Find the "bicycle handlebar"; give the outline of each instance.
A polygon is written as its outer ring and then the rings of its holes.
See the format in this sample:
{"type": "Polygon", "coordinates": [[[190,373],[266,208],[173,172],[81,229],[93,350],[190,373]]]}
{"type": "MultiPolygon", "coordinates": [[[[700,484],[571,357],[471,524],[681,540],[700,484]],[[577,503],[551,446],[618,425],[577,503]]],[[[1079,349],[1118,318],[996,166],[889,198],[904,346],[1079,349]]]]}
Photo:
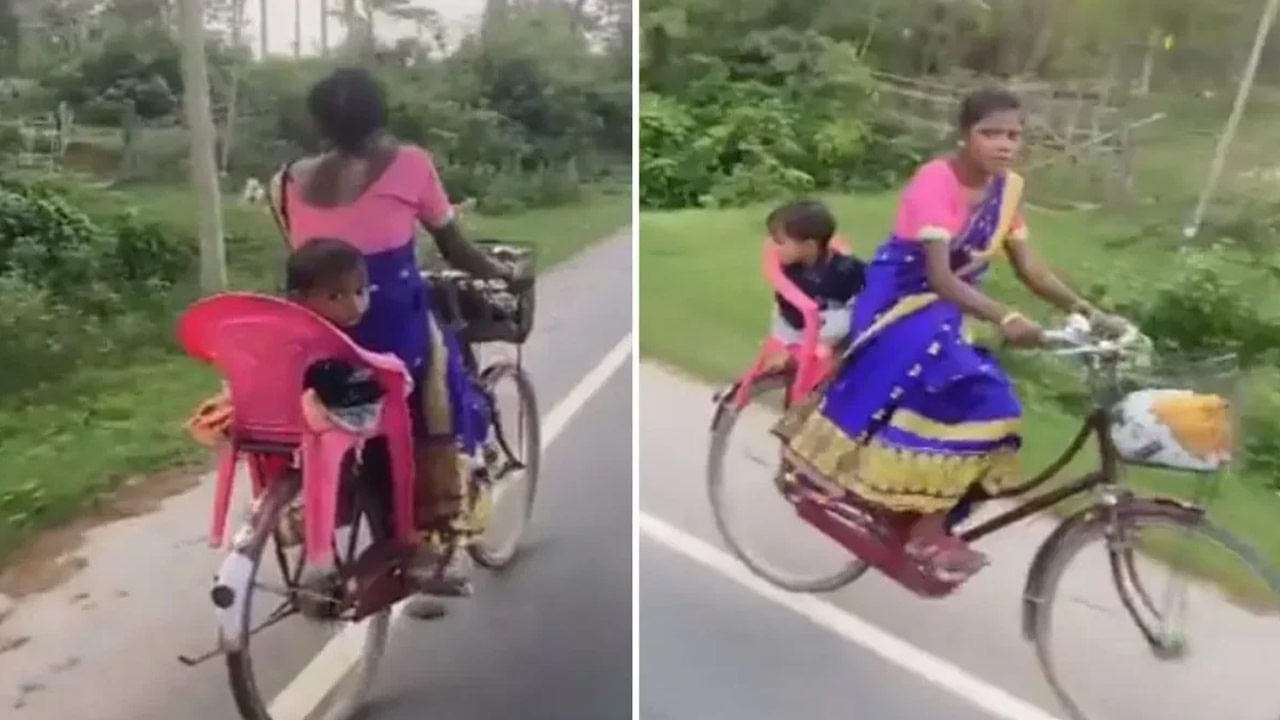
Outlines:
{"type": "Polygon", "coordinates": [[[1062,329],[1046,331],[1044,335],[1050,354],[1058,356],[1104,356],[1119,357],[1134,351],[1149,348],[1151,341],[1135,325],[1129,324],[1120,338],[1102,339],[1095,337],[1093,328],[1088,319],[1081,315],[1073,314],[1068,317],[1065,325],[1062,329]]]}

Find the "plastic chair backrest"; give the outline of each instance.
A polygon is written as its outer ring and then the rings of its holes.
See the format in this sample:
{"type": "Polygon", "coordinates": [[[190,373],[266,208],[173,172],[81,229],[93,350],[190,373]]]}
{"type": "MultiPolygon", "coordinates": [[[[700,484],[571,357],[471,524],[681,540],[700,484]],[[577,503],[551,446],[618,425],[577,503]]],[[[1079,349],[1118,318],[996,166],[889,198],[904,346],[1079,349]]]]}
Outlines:
{"type": "Polygon", "coordinates": [[[365,351],[330,324],[301,306],[273,297],[228,292],[196,303],[182,316],[178,330],[178,341],[191,356],[219,367],[229,384],[234,409],[233,434],[242,441],[297,444],[305,428],[299,399],[303,391],[302,379],[308,365],[323,358],[333,358],[392,372],[401,372],[402,365],[395,359],[365,351]]]}
{"type": "MultiPolygon", "coordinates": [[[[762,256],[764,273],[772,288],[788,302],[800,311],[803,323],[801,346],[793,354],[797,361],[796,376],[788,393],[793,402],[818,384],[828,368],[829,361],[819,357],[818,344],[821,326],[820,314],[816,302],[802,291],[785,275],[776,245],[770,238],[765,238],[762,256]]],[[[831,239],[830,247],[833,251],[849,255],[850,247],[845,237],[837,235],[831,239]]]]}
{"type": "Polygon", "coordinates": [[[308,366],[319,359],[332,358],[372,368],[388,395],[377,433],[387,435],[392,456],[392,481],[397,502],[395,523],[398,536],[407,537],[412,530],[412,455],[407,406],[403,401],[411,382],[401,362],[393,356],[366,352],[333,326],[305,308],[277,298],[243,293],[226,293],[202,300],[190,307],[180,318],[177,331],[178,341],[189,355],[220,368],[229,385],[233,408],[232,441],[220,464],[211,542],[221,545],[235,461],[239,446],[245,443],[281,444],[300,449],[303,454],[303,501],[317,512],[315,526],[310,513],[307,518],[309,560],[320,560],[326,555],[333,522],[330,514],[338,481],[335,462],[360,439],[338,430],[309,429],[302,415],[303,377],[308,366]]]}

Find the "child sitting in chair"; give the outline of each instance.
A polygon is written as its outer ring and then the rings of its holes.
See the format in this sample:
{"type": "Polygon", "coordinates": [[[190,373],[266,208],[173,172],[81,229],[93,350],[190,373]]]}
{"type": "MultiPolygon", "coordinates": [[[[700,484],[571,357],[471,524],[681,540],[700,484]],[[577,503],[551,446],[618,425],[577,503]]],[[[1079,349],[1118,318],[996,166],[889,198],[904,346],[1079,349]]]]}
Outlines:
{"type": "MultiPolygon", "coordinates": [[[[767,216],[766,225],[770,238],[775,245],[784,275],[804,294],[816,301],[820,312],[819,352],[828,356],[847,338],[851,316],[850,303],[864,285],[865,264],[853,256],[836,251],[831,245],[836,229],[835,219],[826,206],[817,201],[801,200],[778,207],[767,216]]],[[[772,327],[772,336],[784,345],[798,345],[803,339],[803,317],[801,311],[776,292],[776,306],[772,327]]],[[[782,350],[769,360],[769,368],[780,368],[788,360],[788,354],[782,350]]]]}
{"type": "MultiPolygon", "coordinates": [[[[340,328],[352,327],[365,315],[369,302],[366,268],[363,255],[351,245],[339,240],[319,238],[310,241],[289,256],[286,272],[286,293],[289,299],[319,315],[340,328]]],[[[227,437],[232,421],[232,407],[229,390],[225,390],[202,403],[185,427],[197,442],[209,446],[216,445],[227,437]]],[[[316,367],[309,369],[304,385],[309,393],[317,393],[320,400],[327,406],[341,394],[333,379],[338,370],[329,363],[317,363],[316,367]]]]}

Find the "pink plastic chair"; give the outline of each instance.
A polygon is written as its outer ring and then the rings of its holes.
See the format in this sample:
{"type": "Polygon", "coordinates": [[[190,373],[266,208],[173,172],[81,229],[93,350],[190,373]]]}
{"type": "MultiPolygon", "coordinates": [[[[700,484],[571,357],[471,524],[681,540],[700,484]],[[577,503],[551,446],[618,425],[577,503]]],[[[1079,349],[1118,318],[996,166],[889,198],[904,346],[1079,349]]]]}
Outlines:
{"type": "MultiPolygon", "coordinates": [[[[734,402],[739,411],[749,403],[752,385],[764,375],[767,360],[779,351],[787,352],[796,370],[787,395],[788,404],[795,403],[809,394],[834,368],[834,357],[819,343],[821,320],[817,304],[786,277],[779,259],[776,245],[767,237],[763,245],[762,260],[763,272],[773,289],[801,312],[803,320],[802,340],[800,344],[786,344],[771,336],[766,339],[753,365],[739,382],[734,402]]],[[[835,236],[829,245],[836,253],[849,254],[850,248],[843,236],[835,236]]]]}
{"type": "Polygon", "coordinates": [[[413,538],[414,468],[410,423],[406,397],[411,381],[397,357],[366,352],[323,319],[304,308],[277,298],[232,292],[201,300],[189,308],[178,321],[177,335],[182,348],[194,358],[215,365],[227,379],[234,408],[231,441],[220,449],[210,539],[212,547],[223,546],[236,463],[245,456],[252,472],[255,498],[290,465],[279,461],[280,452],[301,456],[306,561],[317,566],[332,562],[332,540],[337,520],[340,471],[343,458],[366,438],[334,427],[314,427],[305,421],[302,408],[303,378],[307,366],[320,359],[332,358],[372,368],[387,395],[375,434],[387,437],[391,463],[394,531],[398,540],[408,545],[413,538]]]}

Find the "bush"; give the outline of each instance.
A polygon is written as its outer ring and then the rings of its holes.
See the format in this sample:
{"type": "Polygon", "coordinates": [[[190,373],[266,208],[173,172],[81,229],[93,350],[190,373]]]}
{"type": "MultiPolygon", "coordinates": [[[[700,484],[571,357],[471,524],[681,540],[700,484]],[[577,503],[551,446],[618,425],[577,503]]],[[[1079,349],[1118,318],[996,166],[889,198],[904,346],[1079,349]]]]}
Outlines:
{"type": "Polygon", "coordinates": [[[62,192],[52,185],[7,183],[0,187],[0,324],[0,369],[0,396],[17,394],[63,377],[77,367],[120,361],[155,345],[170,328],[162,319],[170,315],[181,279],[190,273],[195,262],[187,242],[165,234],[157,224],[144,221],[131,209],[98,224],[74,208],[62,192]]]}
{"type": "Polygon", "coordinates": [[[85,215],[75,210],[61,197],[46,188],[37,186],[28,188],[12,186],[0,191],[0,273],[14,276],[62,301],[80,305],[97,305],[103,298],[100,286],[100,263],[102,256],[110,251],[111,239],[85,215]]]}
{"type": "Polygon", "coordinates": [[[106,316],[132,303],[151,304],[147,299],[155,294],[135,292],[142,287],[154,290],[172,287],[193,266],[194,258],[186,242],[166,235],[157,224],[143,222],[133,210],[125,211],[101,225],[71,206],[67,198],[51,185],[20,185],[11,183],[0,189],[0,274],[12,277],[47,294],[51,301],[98,316],[106,316]]]}
{"type": "Polygon", "coordinates": [[[696,55],[681,61],[688,79],[675,94],[642,93],[640,110],[641,202],[645,207],[666,208],[737,205],[775,195],[800,193],[818,189],[882,188],[897,182],[917,165],[923,153],[895,138],[892,129],[868,120],[874,108],[873,81],[852,46],[811,32],[778,29],[749,34],[735,53],[722,59],[696,55]]]}
{"type": "Polygon", "coordinates": [[[1280,323],[1249,295],[1238,280],[1233,279],[1222,271],[1221,252],[1217,250],[1181,252],[1170,273],[1140,302],[1128,310],[1145,331],[1165,347],[1190,353],[1231,352],[1239,354],[1243,362],[1254,364],[1280,347],[1280,323]]]}
{"type": "Polygon", "coordinates": [[[176,241],[172,236],[166,236],[159,224],[142,220],[136,209],[130,209],[113,220],[109,229],[113,242],[104,263],[104,269],[123,286],[149,285],[155,287],[171,287],[193,267],[195,260],[189,244],[176,241]]]}
{"type": "Polygon", "coordinates": [[[67,308],[59,306],[45,290],[35,286],[13,273],[0,273],[0,318],[0,336],[5,339],[0,348],[0,396],[12,396],[40,383],[63,376],[76,364],[80,348],[72,346],[67,340],[81,337],[82,319],[67,308]]]}

